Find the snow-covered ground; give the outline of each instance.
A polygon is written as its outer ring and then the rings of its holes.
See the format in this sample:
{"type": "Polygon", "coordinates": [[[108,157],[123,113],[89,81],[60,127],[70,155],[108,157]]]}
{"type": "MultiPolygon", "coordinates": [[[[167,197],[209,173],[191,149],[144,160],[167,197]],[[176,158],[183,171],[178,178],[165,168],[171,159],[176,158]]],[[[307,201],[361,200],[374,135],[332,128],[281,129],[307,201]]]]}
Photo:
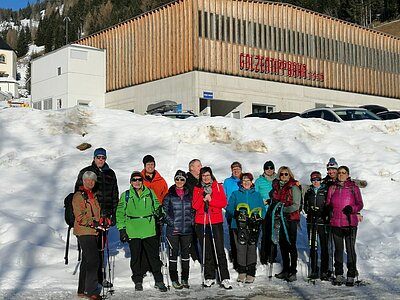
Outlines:
{"type": "MultiPolygon", "coordinates": [[[[115,293],[110,299],[130,299],[140,297],[175,299],[196,298],[221,298],[242,299],[254,297],[258,299],[320,299],[400,299],[400,204],[397,199],[400,186],[400,121],[360,121],[337,124],[319,120],[295,118],[287,121],[260,119],[236,119],[200,117],[183,120],[175,120],[154,116],[141,116],[124,111],[87,108],[76,108],[54,112],[19,108],[0,109],[0,168],[1,174],[0,205],[0,299],[75,299],[78,275],[76,240],[72,237],[68,266],[63,263],[67,227],[64,222],[63,198],[73,189],[78,171],[91,163],[94,148],[102,146],[108,150],[108,163],[116,172],[121,193],[129,187],[129,176],[132,171],[142,169],[142,156],[152,154],[156,159],[156,168],[169,184],[173,184],[173,175],[177,169],[186,169],[191,158],[199,158],[204,165],[211,166],[219,182],[230,175],[230,163],[236,160],[242,162],[244,171],[249,171],[258,177],[266,160],[273,160],[276,167],[287,165],[291,167],[297,179],[306,184],[312,170],[324,172],[329,157],[334,156],[341,165],[349,165],[352,177],[368,180],[368,186],[362,190],[365,206],[363,211],[364,221],[360,224],[356,246],[360,278],[369,284],[359,287],[335,287],[326,282],[311,285],[306,282],[308,257],[304,218],[298,233],[298,282],[286,283],[274,278],[268,281],[266,266],[258,266],[256,282],[249,285],[240,285],[234,282],[238,274],[230,268],[234,289],[228,292],[216,286],[209,289],[201,289],[200,264],[192,262],[190,276],[191,290],[178,292],[174,290],[161,294],[152,288],[153,280],[151,274],[145,278],[144,292],[135,292],[130,277],[128,246],[120,243],[115,228],[110,231],[111,260],[113,260],[115,293]],[[90,143],[92,148],[82,152],[75,147],[84,142],[90,143]]],[[[280,264],[274,264],[274,273],[281,270],[280,264]]]]}

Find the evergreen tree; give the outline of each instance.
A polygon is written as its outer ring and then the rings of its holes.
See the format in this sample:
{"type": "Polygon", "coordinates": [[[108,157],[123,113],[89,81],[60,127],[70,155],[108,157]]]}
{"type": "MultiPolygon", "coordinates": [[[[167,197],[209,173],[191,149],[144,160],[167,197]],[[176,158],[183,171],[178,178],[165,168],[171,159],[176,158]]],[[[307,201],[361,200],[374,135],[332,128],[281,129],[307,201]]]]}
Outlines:
{"type": "Polygon", "coordinates": [[[16,47],[17,56],[20,57],[24,56],[28,52],[29,48],[24,28],[22,28],[19,33],[17,43],[17,49],[16,47]]]}

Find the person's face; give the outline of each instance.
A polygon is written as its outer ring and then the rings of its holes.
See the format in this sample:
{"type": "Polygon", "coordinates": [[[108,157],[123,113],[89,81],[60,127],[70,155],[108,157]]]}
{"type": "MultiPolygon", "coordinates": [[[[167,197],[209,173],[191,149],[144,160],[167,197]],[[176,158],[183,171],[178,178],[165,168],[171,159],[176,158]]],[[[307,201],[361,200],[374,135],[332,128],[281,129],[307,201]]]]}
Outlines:
{"type": "Polygon", "coordinates": [[[143,183],[143,179],[140,177],[133,177],[131,181],[131,184],[134,189],[139,190],[142,188],[143,183]]]}
{"type": "Polygon", "coordinates": [[[192,164],[190,172],[196,177],[198,177],[200,173],[200,168],[201,170],[202,166],[201,162],[197,161],[196,161],[192,164]]]}
{"type": "Polygon", "coordinates": [[[337,178],[338,170],[334,168],[329,168],[327,171],[328,176],[333,179],[336,179],[337,178]]]}
{"type": "Polygon", "coordinates": [[[96,181],[96,180],[89,178],[87,178],[83,180],[84,189],[85,188],[89,190],[92,190],[94,188],[96,181]]]}
{"type": "Polygon", "coordinates": [[[149,162],[145,164],[145,171],[147,174],[151,174],[154,173],[155,167],[155,163],[153,162],[149,162]]]}
{"type": "Polygon", "coordinates": [[[318,188],[321,186],[321,178],[317,177],[319,178],[312,178],[311,180],[313,187],[318,188]]]}
{"type": "Polygon", "coordinates": [[[186,181],[185,178],[181,177],[177,177],[176,179],[175,177],[175,183],[178,188],[183,188],[184,185],[186,181]]]}
{"type": "Polygon", "coordinates": [[[237,167],[233,167],[232,170],[232,175],[237,178],[240,178],[241,172],[242,174],[242,170],[241,168],[236,166],[237,167]]]}
{"type": "Polygon", "coordinates": [[[94,159],[95,163],[98,168],[102,168],[104,165],[106,160],[106,156],[102,155],[96,155],[94,159]]]}
{"type": "Polygon", "coordinates": [[[337,171],[338,181],[343,182],[344,182],[348,179],[349,175],[347,171],[344,169],[340,169],[337,171]]]}
{"type": "Polygon", "coordinates": [[[269,166],[264,170],[264,174],[268,176],[272,176],[274,173],[274,168],[273,168],[270,166],[269,166]]]}
{"type": "Polygon", "coordinates": [[[211,174],[208,172],[206,172],[202,174],[202,176],[201,180],[205,183],[207,184],[211,182],[211,174]]]}
{"type": "Polygon", "coordinates": [[[283,181],[289,181],[290,177],[289,173],[287,169],[283,169],[283,171],[282,169],[279,175],[280,180],[283,181]]]}
{"type": "Polygon", "coordinates": [[[250,190],[252,185],[252,181],[248,178],[243,178],[242,183],[242,187],[246,190],[250,190]]]}

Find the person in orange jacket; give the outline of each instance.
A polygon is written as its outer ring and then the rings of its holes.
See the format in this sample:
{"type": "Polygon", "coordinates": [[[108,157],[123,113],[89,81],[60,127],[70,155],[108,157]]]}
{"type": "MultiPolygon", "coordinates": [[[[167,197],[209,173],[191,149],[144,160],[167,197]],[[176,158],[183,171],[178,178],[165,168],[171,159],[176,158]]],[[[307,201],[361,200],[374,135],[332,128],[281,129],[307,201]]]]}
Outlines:
{"type": "Polygon", "coordinates": [[[155,158],[151,155],[147,155],[143,157],[143,162],[144,168],[141,172],[143,179],[144,177],[143,183],[146,187],[152,189],[155,193],[161,205],[165,196],[168,192],[168,186],[166,182],[163,177],[159,173],[159,172],[155,170],[155,158]]]}

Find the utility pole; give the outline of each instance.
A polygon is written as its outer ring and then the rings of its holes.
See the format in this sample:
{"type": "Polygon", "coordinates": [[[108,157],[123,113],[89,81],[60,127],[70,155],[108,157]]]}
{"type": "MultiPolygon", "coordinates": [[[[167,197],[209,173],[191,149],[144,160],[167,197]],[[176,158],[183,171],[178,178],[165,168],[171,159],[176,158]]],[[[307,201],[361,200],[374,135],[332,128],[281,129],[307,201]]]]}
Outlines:
{"type": "Polygon", "coordinates": [[[66,41],[65,43],[67,46],[68,42],[68,24],[71,20],[67,15],[63,20],[65,21],[66,25],[66,32],[65,41],[66,41]]]}

